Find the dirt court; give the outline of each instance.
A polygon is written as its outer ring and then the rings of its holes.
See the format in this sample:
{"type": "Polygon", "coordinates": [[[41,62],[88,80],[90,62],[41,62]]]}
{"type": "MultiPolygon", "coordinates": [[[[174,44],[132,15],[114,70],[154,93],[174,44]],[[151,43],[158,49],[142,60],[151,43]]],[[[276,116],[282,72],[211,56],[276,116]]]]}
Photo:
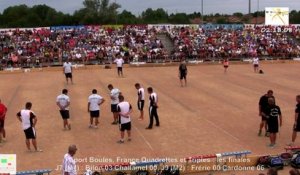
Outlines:
{"type": "MultiPolygon", "coordinates": [[[[135,158],[140,160],[145,158],[172,158],[177,159],[189,156],[247,150],[251,150],[256,155],[268,154],[284,152],[284,147],[286,143],[290,142],[294,120],[295,96],[300,93],[299,68],[300,64],[296,63],[261,64],[265,74],[254,74],[251,64],[230,65],[228,73],[224,74],[222,65],[200,65],[188,67],[188,87],[180,87],[178,77],[178,67],[150,67],[128,68],[124,69],[125,78],[118,78],[115,69],[105,69],[101,68],[77,70],[74,71],[74,85],[66,85],[62,71],[48,71],[1,74],[0,97],[3,103],[7,105],[8,109],[5,126],[7,134],[7,142],[0,146],[0,153],[8,153],[17,154],[17,163],[18,171],[23,170],[49,168],[54,170],[52,174],[56,175],[61,173],[55,169],[60,165],[69,145],[75,143],[79,149],[76,155],[81,173],[85,166],[95,166],[107,161],[120,162],[135,158]],[[260,119],[258,115],[258,103],[260,96],[266,93],[268,89],[273,89],[277,104],[281,107],[283,118],[283,126],[278,137],[277,146],[273,149],[266,147],[270,139],[257,136],[260,119]],[[116,143],[120,136],[117,126],[111,125],[112,117],[110,106],[109,91],[106,86],[110,83],[121,90],[127,100],[132,104],[134,111],[132,115],[132,141],[121,145],[116,143]],[[145,121],[138,121],[139,114],[136,106],[137,94],[134,84],[137,82],[141,83],[145,89],[151,85],[158,95],[159,101],[158,113],[161,121],[161,127],[155,127],[151,130],[144,130],[148,123],[148,96],[146,92],[145,121]],[[41,153],[26,153],[25,137],[20,124],[16,117],[16,113],[23,108],[26,101],[31,101],[33,105],[32,109],[38,117],[37,130],[37,136],[38,146],[45,151],[41,153]],[[98,89],[99,94],[107,100],[101,108],[100,129],[89,129],[89,114],[87,110],[87,99],[93,88],[98,89]],[[56,98],[64,87],[68,89],[71,102],[70,112],[72,127],[72,131],[63,131],[62,121],[56,103],[56,98]]],[[[228,174],[246,174],[239,172],[231,172],[228,174]]],[[[286,174],[287,170],[283,170],[280,174],[286,174]]],[[[248,174],[258,174],[258,172],[249,172],[248,174]]],[[[296,142],[300,144],[300,137],[296,142]]]]}

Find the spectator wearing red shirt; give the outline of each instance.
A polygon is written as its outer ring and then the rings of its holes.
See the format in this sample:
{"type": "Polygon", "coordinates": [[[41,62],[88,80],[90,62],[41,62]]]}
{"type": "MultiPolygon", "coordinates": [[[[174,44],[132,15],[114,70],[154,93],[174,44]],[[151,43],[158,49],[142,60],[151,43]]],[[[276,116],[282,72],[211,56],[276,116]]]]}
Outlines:
{"type": "Polygon", "coordinates": [[[5,141],[6,137],[6,135],[4,127],[5,116],[7,111],[7,109],[5,105],[1,103],[1,98],[0,101],[0,143],[4,141],[5,141]]]}

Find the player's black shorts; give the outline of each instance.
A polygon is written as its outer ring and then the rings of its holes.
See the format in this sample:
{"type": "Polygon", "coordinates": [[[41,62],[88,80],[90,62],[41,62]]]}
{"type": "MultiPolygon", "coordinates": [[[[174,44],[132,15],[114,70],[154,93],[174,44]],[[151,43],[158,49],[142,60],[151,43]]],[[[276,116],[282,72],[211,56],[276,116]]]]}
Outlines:
{"type": "Polygon", "coordinates": [[[35,139],[36,137],[36,133],[34,128],[32,127],[29,128],[25,130],[24,131],[26,138],[27,139],[35,139]]]}
{"type": "Polygon", "coordinates": [[[180,73],[180,80],[185,79],[186,79],[186,75],[188,74],[185,73],[180,73]]]}
{"type": "Polygon", "coordinates": [[[0,119],[0,129],[3,129],[4,127],[4,122],[5,124],[4,119],[0,119]]]}
{"type": "Polygon", "coordinates": [[[138,110],[142,111],[144,107],[144,100],[141,100],[137,102],[138,110]]]}
{"type": "Polygon", "coordinates": [[[131,130],[131,122],[127,122],[129,123],[121,124],[120,127],[120,131],[122,131],[122,132],[126,130],[129,131],[131,130]]]}
{"type": "Polygon", "coordinates": [[[293,130],[297,132],[300,132],[300,123],[298,121],[296,125],[295,124],[293,130]]]}
{"type": "Polygon", "coordinates": [[[117,67],[117,71],[120,72],[122,72],[122,67],[117,67]]]}
{"type": "Polygon", "coordinates": [[[229,66],[228,65],[224,65],[224,68],[228,68],[229,66]]]}
{"type": "Polygon", "coordinates": [[[259,65],[258,64],[254,64],[254,67],[259,67],[259,65]]]}
{"type": "Polygon", "coordinates": [[[72,78],[72,73],[65,73],[65,77],[68,78],[72,78]]]}
{"type": "Polygon", "coordinates": [[[90,111],[90,117],[95,118],[99,118],[100,114],[100,111],[98,110],[96,111],[90,111]]]}
{"type": "Polygon", "coordinates": [[[111,104],[111,112],[118,112],[117,105],[118,104],[111,104]]]}
{"type": "Polygon", "coordinates": [[[279,129],[278,130],[279,126],[278,123],[278,119],[274,119],[270,118],[272,119],[268,119],[267,124],[268,122],[268,132],[271,133],[278,133],[279,129]]]}
{"type": "Polygon", "coordinates": [[[65,119],[63,120],[68,119],[70,118],[69,114],[69,110],[60,110],[60,112],[62,119],[65,119]]]}

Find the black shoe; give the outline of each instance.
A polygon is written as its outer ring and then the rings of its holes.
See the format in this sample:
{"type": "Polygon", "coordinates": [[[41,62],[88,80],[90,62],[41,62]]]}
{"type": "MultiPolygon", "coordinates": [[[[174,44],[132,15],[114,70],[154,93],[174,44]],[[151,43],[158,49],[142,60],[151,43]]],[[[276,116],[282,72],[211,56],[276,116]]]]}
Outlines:
{"type": "Polygon", "coordinates": [[[144,129],[152,129],[152,127],[147,127],[144,129]]]}
{"type": "Polygon", "coordinates": [[[161,125],[157,124],[155,126],[159,127],[161,125]]]}

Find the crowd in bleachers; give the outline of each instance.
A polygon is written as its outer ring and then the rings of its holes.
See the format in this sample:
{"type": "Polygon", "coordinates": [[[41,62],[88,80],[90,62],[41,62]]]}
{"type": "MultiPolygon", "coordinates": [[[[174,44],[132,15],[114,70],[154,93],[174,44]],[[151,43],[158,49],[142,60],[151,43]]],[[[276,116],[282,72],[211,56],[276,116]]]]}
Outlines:
{"type": "Polygon", "coordinates": [[[300,31],[298,26],[294,26],[290,28],[285,28],[266,26],[261,26],[234,28],[228,28],[216,27],[210,28],[191,26],[167,26],[149,27],[147,25],[123,26],[118,28],[90,27],[85,27],[69,29],[64,29],[38,28],[29,30],[13,29],[0,31],[0,51],[1,67],[21,67],[44,66],[56,64],[60,64],[68,58],[73,62],[83,64],[96,64],[111,63],[117,53],[121,54],[126,62],[134,61],[145,62],[150,62],[163,61],[168,59],[177,60],[181,60],[182,58],[206,60],[222,59],[223,58],[238,59],[255,57],[284,58],[291,58],[300,56],[300,48],[297,39],[300,39],[300,31]],[[170,55],[162,43],[157,37],[157,33],[167,33],[175,46],[170,55]]]}
{"type": "Polygon", "coordinates": [[[300,56],[300,47],[296,40],[292,34],[299,35],[299,32],[295,33],[293,29],[267,26],[263,26],[259,27],[257,26],[252,28],[233,29],[215,28],[211,29],[183,27],[167,28],[166,29],[169,35],[174,42],[175,48],[173,53],[176,58],[189,57],[187,58],[210,59],[215,59],[227,57],[232,59],[237,58],[262,57],[271,57],[288,58],[300,56]]]}
{"type": "Polygon", "coordinates": [[[136,60],[138,59],[144,61],[153,61],[153,59],[161,58],[166,53],[160,40],[156,38],[155,30],[148,30],[146,26],[128,26],[126,27],[117,29],[107,28],[87,28],[52,30],[45,28],[26,30],[6,30],[0,32],[0,53],[1,65],[4,67],[14,66],[12,67],[23,66],[41,66],[42,63],[43,66],[55,63],[60,63],[70,58],[72,62],[81,63],[100,63],[111,62],[116,53],[120,53],[123,57],[125,61],[136,60]]]}

